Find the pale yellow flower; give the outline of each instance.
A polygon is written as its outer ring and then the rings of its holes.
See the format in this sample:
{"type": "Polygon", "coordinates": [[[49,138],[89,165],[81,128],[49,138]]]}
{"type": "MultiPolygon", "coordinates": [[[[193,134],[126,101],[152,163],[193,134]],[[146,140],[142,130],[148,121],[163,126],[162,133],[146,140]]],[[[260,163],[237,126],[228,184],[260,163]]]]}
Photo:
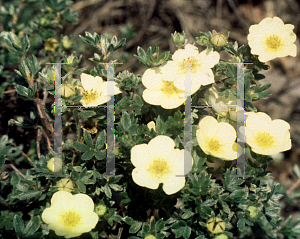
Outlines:
{"type": "Polygon", "coordinates": [[[223,234],[221,234],[217,236],[216,235],[215,239],[228,239],[227,235],[223,234]]]}
{"type": "Polygon", "coordinates": [[[45,49],[46,51],[50,51],[54,52],[57,48],[59,45],[59,44],[57,40],[53,38],[48,38],[45,43],[45,49]]]}
{"type": "Polygon", "coordinates": [[[186,63],[191,63],[191,67],[190,70],[192,85],[198,86],[211,84],[214,83],[214,75],[211,69],[219,62],[220,56],[218,52],[210,51],[205,50],[200,53],[198,52],[198,48],[190,44],[186,44],[185,49],[180,49],[175,51],[172,57],[172,61],[169,61],[162,67],[161,72],[168,75],[165,80],[170,81],[174,81],[174,86],[181,90],[185,90],[186,68],[186,63]]]}
{"type": "Polygon", "coordinates": [[[215,217],[216,218],[211,218],[207,221],[206,225],[209,231],[213,233],[214,234],[220,233],[224,231],[226,227],[225,223],[221,218],[215,217]]]}
{"type": "Polygon", "coordinates": [[[257,216],[258,214],[258,208],[254,206],[250,206],[246,209],[250,212],[250,217],[253,218],[257,216]]]}
{"type": "Polygon", "coordinates": [[[232,160],[237,159],[238,154],[237,153],[237,147],[239,147],[235,141],[236,137],[236,132],[232,125],[228,123],[222,122],[218,123],[218,122],[214,117],[210,116],[205,116],[199,123],[196,133],[197,140],[199,145],[204,152],[208,155],[212,155],[215,157],[225,160],[232,160]]]}
{"type": "Polygon", "coordinates": [[[87,75],[89,74],[82,73],[81,76],[81,83],[83,87],[83,89],[80,93],[84,96],[83,97],[80,102],[85,106],[97,106],[103,104],[107,102],[111,99],[111,96],[121,93],[120,89],[117,87],[115,82],[111,82],[103,81],[101,77],[98,76],[94,77],[91,75],[87,75]],[[108,89],[108,84],[113,85],[114,93],[115,94],[107,93],[112,89],[108,89]]]}
{"type": "Polygon", "coordinates": [[[71,192],[73,189],[73,182],[68,178],[64,178],[60,180],[59,180],[56,185],[56,186],[58,190],[58,191],[62,191],[71,192]]]}
{"type": "Polygon", "coordinates": [[[51,158],[47,164],[48,169],[53,172],[57,172],[57,171],[61,170],[62,166],[62,159],[60,158],[51,158]]]}
{"type": "Polygon", "coordinates": [[[61,95],[65,97],[70,97],[74,95],[75,95],[75,88],[72,83],[66,82],[65,82],[61,84],[61,95]]]}
{"type": "Polygon", "coordinates": [[[147,239],[156,239],[156,237],[152,235],[148,235],[144,238],[147,239]]]}
{"type": "Polygon", "coordinates": [[[251,53],[259,56],[259,60],[262,62],[266,62],[275,58],[280,57],[284,57],[290,55],[295,57],[297,53],[297,47],[294,43],[296,39],[296,35],[297,34],[293,33],[294,26],[290,24],[284,24],[280,18],[276,17],[273,18],[267,17],[258,24],[252,25],[249,30],[249,34],[247,38],[249,45],[251,49],[251,53]]]}
{"type": "Polygon", "coordinates": [[[174,150],[175,144],[174,140],[167,136],[160,135],[154,138],[147,144],[142,144],[134,146],[131,150],[131,162],[135,167],[132,172],[133,181],[140,186],[152,189],[157,189],[160,183],[163,183],[163,189],[167,195],[174,194],[184,187],[185,183],[185,175],[191,170],[193,162],[191,154],[185,150],[175,149],[174,150]]]}
{"type": "Polygon", "coordinates": [[[154,67],[156,68],[147,69],[143,75],[142,80],[143,85],[147,88],[143,92],[143,99],[148,103],[154,105],[159,105],[166,109],[171,109],[176,108],[183,104],[187,98],[186,97],[196,92],[200,88],[200,84],[197,82],[192,82],[191,90],[192,90],[189,94],[184,91],[186,90],[181,90],[174,86],[174,82],[168,79],[169,75],[161,73],[161,67],[154,67]]]}
{"type": "Polygon", "coordinates": [[[83,233],[91,231],[97,224],[99,219],[98,215],[94,211],[94,204],[92,199],[88,195],[84,194],[80,194],[72,195],[71,193],[64,191],[59,191],[54,193],[51,200],[51,206],[43,211],[42,216],[43,221],[47,224],[50,229],[54,230],[57,236],[63,236],[66,238],[78,237],[83,233]]]}
{"type": "Polygon", "coordinates": [[[258,113],[251,113],[246,114],[246,121],[245,132],[246,143],[252,148],[253,152],[264,155],[273,155],[283,151],[289,150],[291,147],[290,131],[289,133],[290,125],[286,121],[278,119],[273,120],[265,113],[260,112],[258,113]]]}
{"type": "Polygon", "coordinates": [[[217,114],[221,116],[230,118],[231,120],[236,121],[236,110],[235,106],[237,103],[237,98],[229,90],[229,95],[227,99],[225,96],[219,96],[218,93],[217,89],[215,87],[211,87],[208,93],[210,94],[205,94],[204,97],[203,101],[206,105],[211,106],[213,111],[217,114]]]}

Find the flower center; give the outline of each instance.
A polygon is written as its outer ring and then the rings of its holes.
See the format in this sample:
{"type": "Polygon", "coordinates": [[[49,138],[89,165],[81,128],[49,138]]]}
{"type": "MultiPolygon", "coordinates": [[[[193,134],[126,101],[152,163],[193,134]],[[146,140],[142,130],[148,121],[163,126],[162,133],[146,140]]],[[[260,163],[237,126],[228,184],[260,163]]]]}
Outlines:
{"type": "Polygon", "coordinates": [[[62,215],[62,217],[64,225],[74,227],[79,223],[81,218],[77,213],[70,211],[62,215]]]}
{"type": "Polygon", "coordinates": [[[162,159],[155,159],[157,160],[153,160],[153,162],[150,166],[148,170],[149,171],[157,177],[160,178],[165,175],[169,172],[169,168],[166,161],[162,159]]]}
{"type": "Polygon", "coordinates": [[[83,96],[82,101],[86,102],[86,104],[88,104],[94,101],[101,96],[101,93],[99,93],[96,91],[94,91],[93,89],[89,91],[87,90],[83,90],[83,94],[82,92],[83,96]]]}
{"type": "Polygon", "coordinates": [[[270,147],[274,142],[274,137],[269,134],[269,133],[264,132],[262,133],[258,133],[256,137],[256,140],[257,144],[261,145],[263,147],[270,147]]]}
{"type": "Polygon", "coordinates": [[[181,71],[184,71],[185,72],[186,67],[186,63],[190,63],[191,65],[191,72],[194,73],[195,73],[195,69],[199,66],[198,60],[193,57],[189,57],[185,59],[184,59],[182,63],[180,63],[180,67],[181,71]]]}
{"type": "Polygon", "coordinates": [[[208,144],[209,149],[212,151],[218,151],[220,147],[219,141],[212,139],[211,139],[208,144]]]}
{"type": "Polygon", "coordinates": [[[161,89],[163,93],[168,95],[172,95],[180,93],[184,93],[185,92],[175,87],[173,82],[171,81],[163,81],[164,84],[163,85],[162,89],[161,89]]]}
{"type": "Polygon", "coordinates": [[[281,41],[279,37],[273,34],[274,35],[269,36],[266,41],[265,44],[270,48],[275,50],[279,48],[281,45],[281,41]]]}

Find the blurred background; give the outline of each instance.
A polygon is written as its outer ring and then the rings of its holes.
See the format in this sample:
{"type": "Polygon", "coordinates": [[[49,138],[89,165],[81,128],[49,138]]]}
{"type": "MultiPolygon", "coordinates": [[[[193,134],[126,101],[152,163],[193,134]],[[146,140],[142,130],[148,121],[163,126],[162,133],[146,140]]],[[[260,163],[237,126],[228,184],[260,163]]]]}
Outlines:
{"type": "MultiPolygon", "coordinates": [[[[285,24],[291,24],[295,26],[294,30],[298,38],[296,42],[298,53],[297,57],[286,57],[273,60],[267,63],[271,68],[264,73],[266,78],[261,81],[262,84],[272,83],[272,87],[266,90],[272,94],[269,99],[253,102],[259,111],[267,113],[273,119],[283,119],[291,124],[292,149],[282,154],[270,163],[269,170],[273,171],[274,179],[288,189],[298,180],[293,173],[294,164],[300,166],[300,51],[300,2],[296,0],[146,0],[84,0],[82,1],[75,1],[71,8],[78,13],[79,22],[76,26],[66,22],[57,35],[71,35],[76,47],[66,52],[70,54],[75,50],[77,55],[82,54],[83,58],[81,65],[93,69],[97,64],[87,60],[93,56],[95,50],[80,40],[78,35],[85,35],[85,31],[92,33],[105,34],[108,38],[116,35],[118,39],[127,38],[127,42],[124,49],[118,51],[118,58],[123,64],[117,69],[116,73],[125,69],[136,74],[143,74],[146,68],[138,63],[137,59],[132,55],[137,54],[137,47],[141,46],[145,50],[150,46],[158,45],[161,52],[169,50],[173,53],[177,49],[171,40],[171,33],[185,31],[189,43],[194,42],[200,31],[204,32],[214,30],[225,33],[230,32],[229,41],[237,41],[239,45],[247,44],[247,37],[250,25],[257,24],[264,18],[277,16],[283,20],[285,24]]],[[[16,126],[12,127],[8,126],[8,120],[17,116],[28,115],[30,107],[34,107],[33,103],[16,98],[16,93],[7,92],[0,101],[0,135],[8,134],[10,138],[14,138],[17,145],[23,143],[25,152],[29,149],[31,140],[36,139],[36,133],[16,126]]],[[[300,205],[296,203],[289,203],[284,209],[281,216],[286,217],[291,214],[294,219],[300,217],[300,205]]],[[[54,99],[49,96],[47,104],[51,105],[54,99]]],[[[200,51],[205,49],[197,44],[200,51]]],[[[13,89],[8,87],[6,91],[13,89]]]]}

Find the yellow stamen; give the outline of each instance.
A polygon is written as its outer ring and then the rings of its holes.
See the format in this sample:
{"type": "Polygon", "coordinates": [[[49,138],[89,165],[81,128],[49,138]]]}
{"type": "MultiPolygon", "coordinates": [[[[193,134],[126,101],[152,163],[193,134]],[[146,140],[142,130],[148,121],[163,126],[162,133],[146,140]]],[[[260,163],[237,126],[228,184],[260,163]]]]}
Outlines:
{"type": "Polygon", "coordinates": [[[269,134],[269,133],[264,132],[262,133],[258,133],[256,137],[256,140],[257,144],[261,145],[263,147],[270,147],[274,142],[274,137],[269,134]]]}
{"type": "Polygon", "coordinates": [[[185,59],[184,58],[183,63],[180,63],[180,69],[183,71],[185,71],[186,67],[186,63],[190,63],[191,65],[191,71],[193,74],[198,66],[199,68],[199,65],[198,60],[193,57],[189,57],[185,59]]]}
{"type": "Polygon", "coordinates": [[[149,171],[157,177],[161,178],[163,176],[169,173],[169,168],[166,161],[163,159],[157,159],[156,161],[155,159],[148,169],[148,171],[149,171]]]}
{"type": "Polygon", "coordinates": [[[87,104],[91,103],[92,102],[101,96],[101,93],[97,92],[92,89],[93,90],[87,91],[89,90],[83,90],[82,94],[83,96],[82,101],[83,101],[87,104]]]}
{"type": "Polygon", "coordinates": [[[220,147],[220,145],[218,141],[213,139],[211,139],[208,144],[209,149],[212,151],[218,151],[220,147]]]}
{"type": "Polygon", "coordinates": [[[163,93],[168,95],[172,95],[180,93],[184,93],[185,92],[175,87],[173,82],[171,81],[163,81],[164,84],[162,88],[163,93]]]}
{"type": "Polygon", "coordinates": [[[67,226],[74,227],[80,222],[81,218],[78,214],[72,211],[69,211],[62,215],[63,223],[67,226]]]}
{"type": "Polygon", "coordinates": [[[281,41],[279,37],[273,34],[274,35],[269,36],[266,41],[265,43],[268,47],[269,48],[273,49],[274,50],[278,49],[281,45],[281,41]]]}

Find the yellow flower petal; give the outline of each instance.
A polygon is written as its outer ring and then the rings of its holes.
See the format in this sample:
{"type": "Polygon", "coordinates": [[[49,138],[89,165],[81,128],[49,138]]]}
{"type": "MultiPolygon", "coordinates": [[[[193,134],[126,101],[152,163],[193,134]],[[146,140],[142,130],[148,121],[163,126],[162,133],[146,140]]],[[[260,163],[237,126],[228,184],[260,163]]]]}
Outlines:
{"type": "Polygon", "coordinates": [[[98,76],[94,77],[91,75],[85,74],[87,73],[82,73],[81,76],[81,83],[84,89],[89,91],[93,89],[96,89],[102,86],[103,82],[102,78],[98,76]]]}
{"type": "Polygon", "coordinates": [[[169,177],[168,179],[164,181],[163,185],[163,189],[167,195],[169,195],[173,194],[177,192],[182,188],[184,187],[185,183],[185,177],[180,177],[172,176],[174,177],[169,177]]]}
{"type": "Polygon", "coordinates": [[[144,167],[142,166],[148,167],[150,164],[152,160],[148,151],[148,145],[146,144],[142,144],[138,145],[135,145],[131,150],[131,160],[132,164],[136,167],[144,167]]]}
{"type": "Polygon", "coordinates": [[[137,184],[141,186],[146,187],[152,189],[157,189],[159,185],[160,182],[161,184],[161,180],[158,178],[154,177],[150,174],[148,172],[145,168],[140,168],[142,167],[133,169],[132,174],[133,181],[137,184]]]}
{"type": "Polygon", "coordinates": [[[172,152],[174,150],[175,144],[174,139],[173,141],[170,137],[162,135],[159,135],[151,140],[148,144],[148,151],[150,154],[152,158],[167,158],[172,152]]]}
{"type": "Polygon", "coordinates": [[[147,69],[144,73],[142,78],[142,82],[145,87],[149,90],[156,91],[158,91],[163,87],[162,76],[161,72],[159,67],[153,67],[155,68],[147,69]]]}

